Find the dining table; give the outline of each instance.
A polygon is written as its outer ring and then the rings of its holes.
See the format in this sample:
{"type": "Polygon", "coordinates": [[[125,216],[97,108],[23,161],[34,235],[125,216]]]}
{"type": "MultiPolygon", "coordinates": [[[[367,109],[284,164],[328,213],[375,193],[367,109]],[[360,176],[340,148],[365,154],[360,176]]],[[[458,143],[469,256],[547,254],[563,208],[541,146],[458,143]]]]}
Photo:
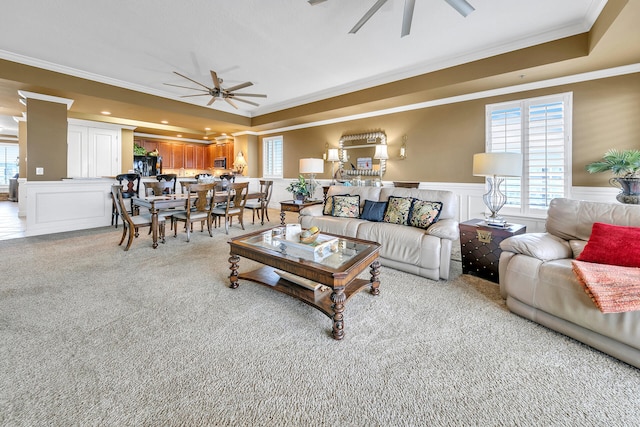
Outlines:
{"type": "MultiPolygon", "coordinates": [[[[158,237],[159,233],[158,222],[158,213],[160,210],[180,207],[185,209],[188,198],[188,193],[176,193],[174,194],[169,194],[156,196],[152,195],[133,197],[132,202],[135,206],[147,208],[151,214],[152,246],[155,250],[158,246],[158,237]]],[[[225,203],[227,200],[227,192],[215,192],[213,203],[225,203]]],[[[264,199],[264,193],[260,192],[252,192],[247,194],[246,199],[264,199]]],[[[261,209],[261,225],[264,225],[264,214],[266,207],[263,202],[261,209]]]]}

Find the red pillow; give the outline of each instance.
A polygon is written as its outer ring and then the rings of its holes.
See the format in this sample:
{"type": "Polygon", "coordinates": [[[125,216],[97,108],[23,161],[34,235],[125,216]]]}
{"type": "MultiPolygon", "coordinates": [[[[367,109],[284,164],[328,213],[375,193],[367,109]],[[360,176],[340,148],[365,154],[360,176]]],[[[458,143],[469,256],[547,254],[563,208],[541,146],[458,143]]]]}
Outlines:
{"type": "Polygon", "coordinates": [[[640,227],[621,226],[596,222],[593,225],[591,234],[588,242],[581,254],[577,258],[577,260],[595,263],[631,267],[640,267],[640,227]]]}

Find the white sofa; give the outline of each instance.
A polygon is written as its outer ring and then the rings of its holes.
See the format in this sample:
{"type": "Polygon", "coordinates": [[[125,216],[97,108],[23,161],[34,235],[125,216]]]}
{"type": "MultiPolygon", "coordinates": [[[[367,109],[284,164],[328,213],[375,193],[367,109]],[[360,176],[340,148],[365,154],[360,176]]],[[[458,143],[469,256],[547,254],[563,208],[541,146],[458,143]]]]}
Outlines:
{"type": "Polygon", "coordinates": [[[426,229],[382,222],[371,222],[363,219],[336,217],[323,214],[323,205],[314,205],[301,210],[299,221],[304,229],[315,225],[323,232],[374,241],[381,243],[380,261],[383,265],[435,280],[449,278],[450,262],[452,242],[459,238],[457,197],[450,191],[387,187],[332,186],[328,189],[327,197],[347,194],[360,196],[360,210],[364,206],[365,200],[378,201],[388,201],[390,196],[411,197],[425,201],[442,202],[443,206],[438,221],[426,229]]]}
{"type": "Polygon", "coordinates": [[[632,365],[640,368],[640,310],[621,313],[604,313],[599,310],[584,289],[572,269],[572,261],[581,253],[589,239],[594,222],[640,227],[640,206],[591,202],[566,199],[553,199],[549,207],[545,233],[531,233],[511,237],[500,242],[502,251],[499,263],[499,277],[501,293],[512,312],[571,337],[632,365]]]}

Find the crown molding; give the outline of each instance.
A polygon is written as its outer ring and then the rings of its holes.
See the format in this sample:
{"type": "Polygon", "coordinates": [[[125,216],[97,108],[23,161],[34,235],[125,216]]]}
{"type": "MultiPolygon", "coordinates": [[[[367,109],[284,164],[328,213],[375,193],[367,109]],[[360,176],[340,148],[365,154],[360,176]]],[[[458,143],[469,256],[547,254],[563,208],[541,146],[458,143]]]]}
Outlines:
{"type": "Polygon", "coordinates": [[[427,108],[508,94],[583,82],[636,73],[640,72],[640,62],[623,66],[588,72],[551,79],[483,91],[475,92],[452,97],[444,98],[364,113],[302,124],[257,132],[258,136],[339,123],[381,116],[427,108]]]}

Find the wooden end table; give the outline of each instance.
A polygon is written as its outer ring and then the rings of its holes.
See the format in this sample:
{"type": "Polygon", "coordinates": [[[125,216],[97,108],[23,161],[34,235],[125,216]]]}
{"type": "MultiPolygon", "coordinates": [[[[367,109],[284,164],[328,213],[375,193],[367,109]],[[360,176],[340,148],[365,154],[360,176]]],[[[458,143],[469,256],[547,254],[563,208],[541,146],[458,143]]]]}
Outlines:
{"type": "Polygon", "coordinates": [[[381,245],[375,242],[326,234],[320,235],[330,238],[334,236],[337,240],[329,253],[320,258],[314,256],[311,250],[308,255],[280,238],[274,236],[271,229],[266,231],[260,231],[230,239],[230,288],[235,289],[239,287],[239,279],[249,280],[294,297],[319,310],[332,319],[332,337],[337,340],[345,338],[343,313],[348,300],[363,289],[369,288],[372,295],[379,295],[379,252],[381,245]],[[266,265],[251,272],[238,273],[240,256],[266,265]],[[295,282],[296,278],[305,279],[313,284],[325,287],[329,289],[307,287],[295,282]],[[359,274],[370,267],[370,280],[358,278],[359,274]],[[282,277],[286,272],[292,276],[286,279],[282,277]],[[285,272],[278,274],[277,270],[285,272]]]}
{"type": "Polygon", "coordinates": [[[280,201],[281,208],[280,217],[281,221],[281,225],[285,225],[286,212],[294,212],[298,213],[305,207],[324,203],[320,200],[306,201],[299,203],[293,200],[287,200],[285,201],[280,201]]]}
{"type": "Polygon", "coordinates": [[[502,251],[499,245],[505,239],[514,235],[526,233],[526,226],[518,224],[507,224],[507,227],[494,227],[487,225],[485,221],[481,219],[472,219],[459,224],[463,274],[471,274],[494,282],[499,284],[499,259],[502,251]]]}

